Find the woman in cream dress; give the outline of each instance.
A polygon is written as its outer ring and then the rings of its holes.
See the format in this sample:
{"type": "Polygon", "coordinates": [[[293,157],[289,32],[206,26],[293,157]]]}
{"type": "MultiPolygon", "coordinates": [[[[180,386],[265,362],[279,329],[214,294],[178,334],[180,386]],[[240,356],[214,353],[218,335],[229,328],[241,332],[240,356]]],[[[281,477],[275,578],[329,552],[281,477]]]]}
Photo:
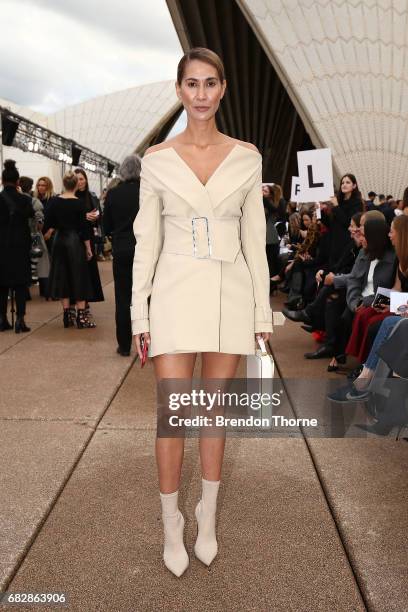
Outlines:
{"type": "MultiPolygon", "coordinates": [[[[185,131],[172,139],[149,148],[142,159],[139,212],[134,223],[136,242],[134,259],[131,316],[137,351],[141,358],[141,339],[147,343],[157,379],[192,379],[197,352],[202,354],[202,379],[227,379],[234,378],[241,355],[255,354],[255,335],[267,340],[272,329],[272,316],[269,299],[269,275],[265,249],[266,228],[262,197],[262,156],[254,145],[231,138],[219,132],[215,122],[215,115],[226,88],[223,65],[219,57],[209,49],[195,48],[185,54],[178,65],[176,91],[186,110],[188,121],[185,131]]],[[[156,453],[164,530],[164,563],[178,577],[188,568],[189,560],[183,541],[184,519],[178,507],[178,496],[184,448],[184,437],[156,437],[156,453]]],[[[201,436],[199,448],[202,472],[202,495],[195,512],[198,524],[198,534],[194,549],[196,556],[208,566],[218,551],[215,529],[215,511],[225,445],[225,436],[209,437],[201,436]]]]}

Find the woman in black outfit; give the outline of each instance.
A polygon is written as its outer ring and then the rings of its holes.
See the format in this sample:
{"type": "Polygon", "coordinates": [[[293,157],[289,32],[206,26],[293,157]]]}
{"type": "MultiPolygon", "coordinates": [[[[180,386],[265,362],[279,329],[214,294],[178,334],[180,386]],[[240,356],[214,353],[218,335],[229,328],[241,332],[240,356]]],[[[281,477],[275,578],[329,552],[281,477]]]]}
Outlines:
{"type": "Polygon", "coordinates": [[[115,303],[116,335],[118,344],[117,353],[123,356],[130,356],[132,338],[130,308],[131,304],[132,280],[132,272],[135,244],[135,239],[133,229],[133,223],[138,212],[139,206],[140,173],[141,167],[140,158],[136,155],[129,155],[123,162],[120,168],[121,183],[108,191],[105,199],[104,216],[104,225],[105,235],[112,235],[113,265],[113,270],[115,290],[115,303]]]}
{"type": "Polygon", "coordinates": [[[333,206],[330,212],[325,203],[321,204],[322,216],[322,221],[329,230],[330,234],[330,253],[327,267],[331,270],[337,265],[344,251],[345,245],[351,244],[351,240],[348,229],[353,215],[364,210],[364,205],[360,190],[359,190],[356,178],[353,174],[348,173],[343,176],[340,182],[340,187],[338,196],[331,199],[333,206]]]}
{"type": "Polygon", "coordinates": [[[45,230],[54,229],[55,233],[52,252],[52,260],[49,278],[49,292],[51,297],[61,299],[63,307],[63,319],[64,327],[72,326],[74,322],[70,313],[70,298],[75,300],[77,308],[76,321],[78,328],[88,328],[95,327],[94,323],[90,321],[85,312],[85,302],[92,293],[88,262],[93,255],[91,250],[89,226],[86,219],[85,203],[74,195],[77,187],[77,177],[73,172],[69,172],[64,175],[63,182],[65,192],[60,196],[55,197],[45,217],[45,230]]]}
{"type": "MultiPolygon", "coordinates": [[[[96,257],[96,249],[95,247],[101,210],[99,201],[96,195],[90,192],[87,175],[83,168],[78,168],[74,171],[78,180],[77,188],[75,195],[84,203],[86,211],[86,218],[89,229],[90,248],[93,256],[88,261],[92,290],[91,294],[87,302],[95,302],[104,301],[104,297],[96,257]]],[[[89,305],[87,303],[87,316],[90,317],[89,305]]]]}
{"type": "Polygon", "coordinates": [[[31,243],[31,235],[29,227],[29,219],[34,217],[34,211],[31,201],[24,195],[18,192],[17,188],[19,179],[19,173],[13,160],[5,160],[2,175],[2,181],[4,189],[0,194],[0,241],[3,251],[0,261],[0,331],[5,331],[13,329],[7,319],[7,307],[9,288],[14,291],[16,302],[16,312],[15,333],[31,331],[24,322],[27,289],[31,282],[31,263],[30,259],[31,243]]]}

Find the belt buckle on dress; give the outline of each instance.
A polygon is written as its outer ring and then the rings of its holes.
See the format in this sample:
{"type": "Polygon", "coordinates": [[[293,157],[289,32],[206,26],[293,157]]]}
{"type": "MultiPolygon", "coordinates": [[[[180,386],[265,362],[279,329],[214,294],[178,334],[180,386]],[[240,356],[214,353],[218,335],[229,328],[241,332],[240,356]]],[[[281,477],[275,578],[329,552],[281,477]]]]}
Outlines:
{"type": "Polygon", "coordinates": [[[193,247],[193,251],[194,257],[201,259],[210,258],[211,254],[211,244],[210,239],[208,222],[208,218],[204,216],[199,216],[201,217],[193,217],[192,220],[192,225],[193,247]],[[197,255],[197,245],[195,233],[196,229],[195,228],[194,221],[197,219],[205,219],[206,221],[207,240],[208,248],[208,253],[207,255],[201,256],[197,255]]]}

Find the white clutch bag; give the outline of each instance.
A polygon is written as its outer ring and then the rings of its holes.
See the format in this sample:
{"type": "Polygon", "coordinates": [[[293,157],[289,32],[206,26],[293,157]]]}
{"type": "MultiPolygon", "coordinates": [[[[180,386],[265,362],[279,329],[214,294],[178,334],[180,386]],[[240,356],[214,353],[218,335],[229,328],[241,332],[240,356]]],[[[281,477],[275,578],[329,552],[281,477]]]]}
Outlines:
{"type": "MultiPolygon", "coordinates": [[[[275,370],[275,365],[272,355],[267,350],[265,342],[262,338],[258,338],[257,341],[259,346],[256,350],[254,355],[247,355],[246,360],[247,393],[252,394],[256,393],[259,394],[266,393],[272,396],[273,390],[273,381],[275,370]]],[[[270,419],[272,415],[272,401],[267,405],[263,405],[257,410],[252,411],[255,417],[266,418],[270,419]]]]}

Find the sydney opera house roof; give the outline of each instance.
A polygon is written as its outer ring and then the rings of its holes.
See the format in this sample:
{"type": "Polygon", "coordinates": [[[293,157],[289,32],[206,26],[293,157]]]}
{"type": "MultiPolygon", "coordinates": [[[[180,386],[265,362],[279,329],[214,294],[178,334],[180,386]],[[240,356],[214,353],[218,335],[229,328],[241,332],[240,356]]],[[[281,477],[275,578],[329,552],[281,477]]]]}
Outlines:
{"type": "Polygon", "coordinates": [[[126,155],[135,151],[142,151],[144,147],[157,138],[162,128],[170,128],[181,109],[180,103],[175,93],[174,81],[162,81],[143,85],[101,96],[70,106],[50,115],[46,115],[18,105],[12,102],[0,99],[0,105],[30,120],[117,162],[121,162],[126,155]]]}
{"type": "Polygon", "coordinates": [[[83,145],[119,163],[128,154],[136,150],[140,151],[145,143],[149,143],[165,124],[166,125],[180,108],[180,103],[175,92],[174,81],[161,81],[127,89],[91,99],[82,103],[67,107],[48,117],[48,127],[56,132],[74,140],[83,145]]]}

